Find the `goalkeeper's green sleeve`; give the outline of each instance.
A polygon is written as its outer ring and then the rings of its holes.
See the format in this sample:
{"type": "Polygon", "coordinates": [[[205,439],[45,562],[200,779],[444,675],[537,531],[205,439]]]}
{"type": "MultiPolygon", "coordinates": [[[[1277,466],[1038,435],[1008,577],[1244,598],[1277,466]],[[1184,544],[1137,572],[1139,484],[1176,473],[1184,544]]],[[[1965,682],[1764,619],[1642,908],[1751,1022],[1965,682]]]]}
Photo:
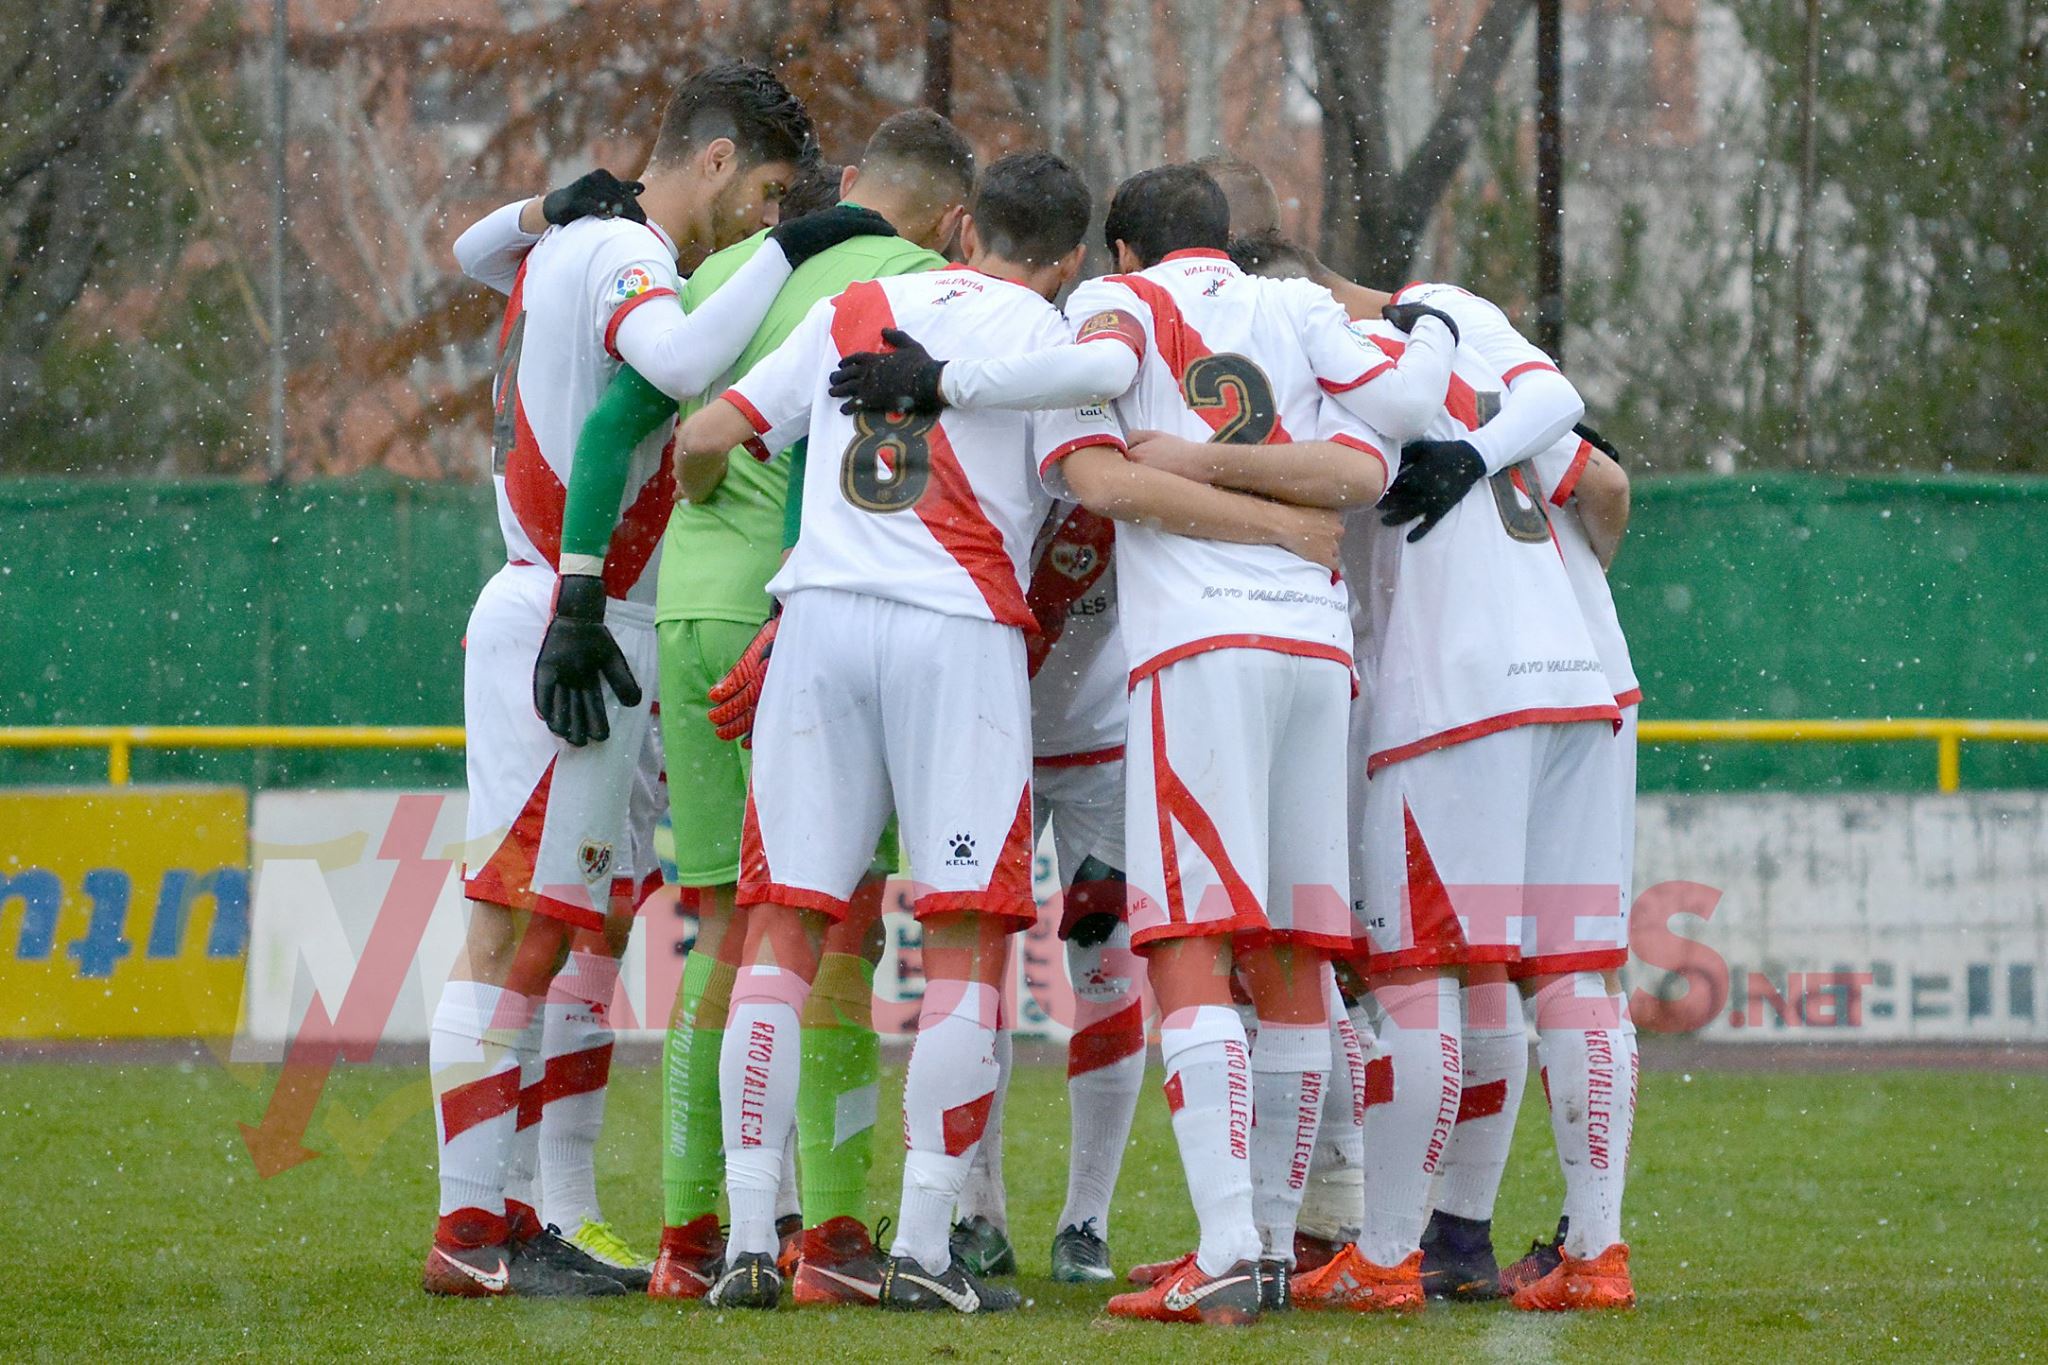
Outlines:
{"type": "Polygon", "coordinates": [[[806,470],[808,440],[804,438],[798,440],[788,453],[789,481],[784,513],[782,547],[785,554],[795,546],[800,531],[804,480],[806,470]]]}
{"type": "Polygon", "coordinates": [[[629,366],[621,367],[579,433],[566,496],[561,547],[563,572],[598,572],[620,513],[632,455],[644,439],[677,416],[678,404],[629,366]],[[571,569],[569,556],[586,556],[596,560],[571,569]]]}

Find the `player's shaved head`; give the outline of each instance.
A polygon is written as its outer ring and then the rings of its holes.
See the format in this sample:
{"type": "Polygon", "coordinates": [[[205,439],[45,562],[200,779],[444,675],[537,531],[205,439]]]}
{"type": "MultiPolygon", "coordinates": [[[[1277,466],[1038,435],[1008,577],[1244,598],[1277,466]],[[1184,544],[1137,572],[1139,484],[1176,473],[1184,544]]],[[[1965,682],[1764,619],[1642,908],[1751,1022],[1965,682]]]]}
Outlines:
{"type": "Polygon", "coordinates": [[[733,141],[740,169],[781,162],[796,163],[803,159],[814,143],[813,123],[801,102],[768,70],[748,63],[728,62],[712,66],[683,82],[668,103],[648,165],[649,175],[683,164],[694,153],[722,137],[733,141]]]}
{"type": "Polygon", "coordinates": [[[1224,250],[1230,237],[1229,205],[1220,187],[1206,172],[1191,163],[1155,167],[1132,176],[1116,189],[1104,224],[1105,243],[1113,254],[1119,241],[1135,253],[1141,266],[1150,266],[1174,251],[1193,249],[1224,250]]]}
{"type": "Polygon", "coordinates": [[[783,221],[798,218],[836,205],[841,199],[841,183],[846,166],[820,160],[804,163],[782,197],[780,210],[783,221]]]}
{"type": "Polygon", "coordinates": [[[1068,162],[1050,152],[1035,151],[1007,155],[983,170],[970,211],[981,242],[991,254],[1017,264],[1039,267],[1054,264],[1083,242],[1092,210],[1092,200],[1083,177],[1068,162]]]}
{"type": "Polygon", "coordinates": [[[1210,176],[1224,193],[1229,207],[1231,237],[1277,237],[1280,230],[1280,206],[1277,194],[1264,172],[1250,162],[1228,155],[1215,155],[1193,163],[1210,176]]]}
{"type": "Polygon", "coordinates": [[[975,178],[974,149],[949,119],[927,108],[896,113],[882,122],[869,139],[859,163],[862,188],[869,193],[881,191],[899,199],[910,211],[937,214],[952,205],[964,204],[972,193],[975,178]]]}

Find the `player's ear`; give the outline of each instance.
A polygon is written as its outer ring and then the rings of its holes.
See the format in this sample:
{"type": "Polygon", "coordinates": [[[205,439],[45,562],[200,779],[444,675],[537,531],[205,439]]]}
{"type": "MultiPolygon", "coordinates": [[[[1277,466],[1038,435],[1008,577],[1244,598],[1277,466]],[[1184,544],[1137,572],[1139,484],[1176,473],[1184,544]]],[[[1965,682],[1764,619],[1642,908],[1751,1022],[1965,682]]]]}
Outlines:
{"type": "Polygon", "coordinates": [[[842,172],[839,188],[839,197],[843,200],[849,197],[860,176],[860,168],[856,165],[847,165],[842,172]]]}
{"type": "Polygon", "coordinates": [[[940,249],[943,254],[953,255],[946,248],[955,244],[961,223],[967,217],[965,204],[953,204],[946,209],[939,222],[937,235],[940,242],[944,244],[940,249]]]}
{"type": "Polygon", "coordinates": [[[1136,253],[1123,239],[1118,239],[1114,245],[1115,264],[1119,273],[1132,273],[1144,268],[1136,253]]]}
{"type": "Polygon", "coordinates": [[[1087,245],[1085,241],[1078,244],[1056,263],[1061,289],[1065,288],[1079,278],[1087,253],[1087,245]]]}
{"type": "Polygon", "coordinates": [[[959,241],[961,254],[964,259],[971,261],[980,253],[981,243],[975,221],[971,213],[964,213],[961,218],[959,228],[959,241]]]}
{"type": "Polygon", "coordinates": [[[711,141],[699,155],[698,164],[706,179],[721,185],[738,171],[737,146],[731,138],[719,137],[711,141]]]}

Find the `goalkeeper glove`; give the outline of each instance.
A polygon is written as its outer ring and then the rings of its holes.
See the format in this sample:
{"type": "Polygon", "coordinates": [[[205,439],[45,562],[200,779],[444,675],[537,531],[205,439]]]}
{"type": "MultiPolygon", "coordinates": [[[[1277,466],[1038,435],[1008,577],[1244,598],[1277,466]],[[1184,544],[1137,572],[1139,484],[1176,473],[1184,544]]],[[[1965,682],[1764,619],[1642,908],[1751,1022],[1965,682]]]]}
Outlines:
{"type": "Polygon", "coordinates": [[[946,404],[939,385],[946,362],[934,359],[924,347],[907,333],[895,328],[884,328],[880,336],[892,350],[864,352],[846,356],[830,377],[829,396],[845,399],[840,411],[849,415],[859,410],[927,414],[939,413],[946,404]]]}
{"type": "Polygon", "coordinates": [[[1455,344],[1460,340],[1458,326],[1449,315],[1438,309],[1418,302],[1390,303],[1382,307],[1382,317],[1404,333],[1410,333],[1423,317],[1434,317],[1443,323],[1449,331],[1455,344]]]}
{"type": "Polygon", "coordinates": [[[707,715],[719,738],[728,741],[741,739],[746,747],[751,747],[751,734],[762,688],[779,625],[779,615],[774,615],[766,622],[734,666],[709,692],[709,699],[714,705],[707,715]]]}
{"type": "Polygon", "coordinates": [[[1469,443],[1461,440],[1420,440],[1403,446],[1399,472],[1379,503],[1382,524],[1391,527],[1420,518],[1420,523],[1406,536],[1410,543],[1420,540],[1487,474],[1483,459],[1469,443]]]}
{"type": "Polygon", "coordinates": [[[824,250],[860,236],[897,236],[896,231],[883,216],[870,209],[848,204],[841,204],[778,223],[769,233],[770,239],[778,244],[792,270],[824,250]]]}
{"type": "Polygon", "coordinates": [[[608,682],[624,707],[636,707],[643,695],[621,651],[604,622],[606,597],[600,576],[573,573],[560,578],[554,612],[541,645],[534,672],[534,702],[537,712],[553,733],[574,747],[610,738],[602,683],[608,682]]]}
{"type": "Polygon", "coordinates": [[[645,187],[640,181],[621,181],[606,169],[598,168],[547,194],[542,202],[542,214],[548,223],[558,226],[586,217],[609,218],[622,217],[637,223],[646,223],[646,216],[637,199],[645,187]]]}

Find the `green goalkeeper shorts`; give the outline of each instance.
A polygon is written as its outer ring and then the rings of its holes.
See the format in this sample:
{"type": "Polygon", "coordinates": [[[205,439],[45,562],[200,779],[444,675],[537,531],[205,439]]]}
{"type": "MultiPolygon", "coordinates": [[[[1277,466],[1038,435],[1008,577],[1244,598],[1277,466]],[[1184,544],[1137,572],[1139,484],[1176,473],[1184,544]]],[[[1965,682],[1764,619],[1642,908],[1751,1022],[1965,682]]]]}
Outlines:
{"type": "MultiPolygon", "coordinates": [[[[757,632],[758,626],[721,620],[700,619],[657,622],[661,730],[673,827],[677,881],[684,888],[733,886],[738,880],[751,753],[738,742],[719,740],[708,718],[710,689],[736,665],[757,632]]],[[[881,837],[874,868],[884,874],[896,872],[900,863],[893,819],[881,837]]]]}

